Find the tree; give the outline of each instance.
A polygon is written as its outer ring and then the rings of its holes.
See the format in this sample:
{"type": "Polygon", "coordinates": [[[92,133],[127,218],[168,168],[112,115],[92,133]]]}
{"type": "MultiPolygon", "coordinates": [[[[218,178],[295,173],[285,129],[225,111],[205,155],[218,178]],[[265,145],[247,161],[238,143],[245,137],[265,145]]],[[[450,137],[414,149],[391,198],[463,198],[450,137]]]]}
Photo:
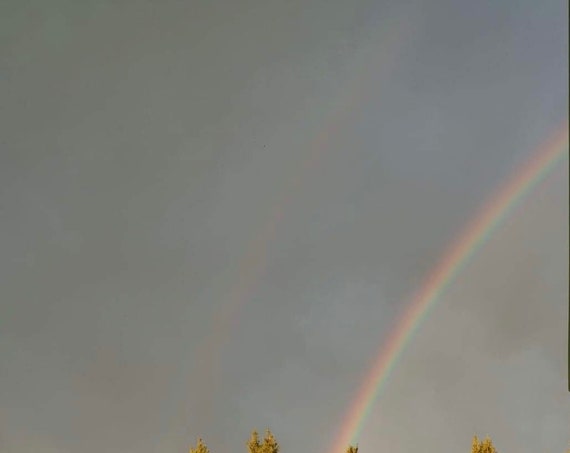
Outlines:
{"type": "Polygon", "coordinates": [[[198,440],[195,448],[190,447],[189,453],[210,453],[209,450],[201,438],[198,439],[198,440]]]}
{"type": "Polygon", "coordinates": [[[249,453],[279,453],[279,445],[270,430],[266,430],[265,436],[263,440],[264,441],[260,441],[258,432],[254,430],[251,435],[250,438],[246,444],[249,453]]]}
{"type": "MultiPolygon", "coordinates": [[[[249,453],[280,453],[280,447],[271,431],[267,428],[263,440],[261,440],[257,431],[253,430],[246,444],[249,453]]],[[[471,453],[498,453],[491,440],[488,435],[484,440],[480,441],[477,436],[473,436],[471,453]]],[[[195,448],[190,447],[189,453],[210,453],[209,450],[201,438],[199,438],[195,448]]],[[[347,448],[346,453],[358,453],[358,445],[351,445],[347,448]]]]}
{"type": "Polygon", "coordinates": [[[279,453],[279,451],[280,447],[272,433],[268,430],[266,430],[266,432],[262,446],[261,453],[279,453]]]}
{"type": "Polygon", "coordinates": [[[483,441],[479,441],[478,437],[474,436],[472,444],[472,448],[471,453],[497,453],[497,451],[493,445],[491,439],[487,436],[483,441]]]}
{"type": "Polygon", "coordinates": [[[260,453],[261,448],[261,444],[259,440],[258,432],[255,429],[251,434],[250,438],[246,444],[249,453],[260,453]]]}

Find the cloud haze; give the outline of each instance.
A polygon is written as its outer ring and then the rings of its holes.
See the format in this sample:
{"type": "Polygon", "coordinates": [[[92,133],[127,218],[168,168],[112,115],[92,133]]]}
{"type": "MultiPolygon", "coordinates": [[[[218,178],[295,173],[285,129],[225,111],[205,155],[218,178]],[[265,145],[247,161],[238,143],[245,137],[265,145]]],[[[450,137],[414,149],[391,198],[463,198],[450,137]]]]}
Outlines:
{"type": "MultiPolygon", "coordinates": [[[[251,428],[272,428],[284,451],[325,452],[363,378],[413,292],[480,206],[516,167],[568,119],[567,5],[560,1],[505,3],[457,2],[290,1],[136,2],[13,1],[1,5],[0,75],[2,152],[0,156],[0,310],[0,449],[4,452],[182,452],[201,435],[214,453],[228,453],[242,447],[251,428]],[[251,286],[236,300],[240,274],[251,272],[251,286]],[[215,330],[222,313],[232,313],[223,329],[215,330]],[[261,261],[247,261],[253,243],[261,261]]],[[[570,439],[570,411],[566,372],[568,256],[568,170],[558,167],[505,221],[441,298],[404,354],[367,420],[359,442],[363,451],[468,451],[472,434],[491,435],[501,452],[562,452],[570,439]]]]}

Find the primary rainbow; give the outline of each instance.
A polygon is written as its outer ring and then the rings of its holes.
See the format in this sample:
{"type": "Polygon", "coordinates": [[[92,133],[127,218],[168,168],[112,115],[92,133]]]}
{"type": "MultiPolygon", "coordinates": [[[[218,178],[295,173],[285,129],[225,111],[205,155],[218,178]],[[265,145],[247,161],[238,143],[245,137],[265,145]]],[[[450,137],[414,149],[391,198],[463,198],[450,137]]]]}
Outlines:
{"type": "Polygon", "coordinates": [[[366,376],[344,419],[339,433],[328,452],[333,453],[345,453],[347,446],[355,442],[363,427],[364,422],[386,381],[406,346],[439,297],[478,249],[482,246],[491,234],[519,201],[563,159],[568,145],[568,129],[566,124],[554,137],[538,149],[514,174],[510,179],[483,207],[479,213],[447,251],[437,266],[427,277],[387,340],[382,346],[373,366],[366,376]]]}

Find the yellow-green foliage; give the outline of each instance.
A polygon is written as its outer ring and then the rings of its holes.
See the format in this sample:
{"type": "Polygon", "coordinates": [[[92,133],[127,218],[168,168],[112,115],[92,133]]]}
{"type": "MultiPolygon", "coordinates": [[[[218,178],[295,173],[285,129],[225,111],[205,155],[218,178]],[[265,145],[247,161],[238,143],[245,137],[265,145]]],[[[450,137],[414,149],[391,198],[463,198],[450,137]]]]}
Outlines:
{"type": "Polygon", "coordinates": [[[262,442],[259,438],[258,432],[254,430],[251,435],[249,440],[246,445],[249,453],[279,453],[279,445],[276,440],[272,433],[268,430],[266,430],[265,436],[262,442]]]}
{"type": "Polygon", "coordinates": [[[195,448],[190,447],[189,453],[209,453],[209,450],[205,444],[202,439],[198,439],[197,443],[195,448]]]}
{"type": "Polygon", "coordinates": [[[471,453],[497,453],[497,451],[493,445],[491,440],[488,436],[481,442],[475,435],[472,443],[472,448],[471,453]]]}
{"type": "MultiPolygon", "coordinates": [[[[266,430],[263,440],[260,439],[258,432],[254,430],[246,444],[248,453],[279,453],[280,449],[279,445],[270,430],[266,430]]],[[[471,453],[498,453],[492,443],[491,439],[487,436],[484,440],[480,441],[477,436],[473,437],[471,453]]],[[[190,448],[189,453],[210,453],[209,450],[202,439],[198,439],[197,443],[195,448],[190,448]]],[[[358,453],[358,446],[348,446],[346,453],[358,453]]],[[[570,453],[569,449],[567,453],[570,453]]]]}

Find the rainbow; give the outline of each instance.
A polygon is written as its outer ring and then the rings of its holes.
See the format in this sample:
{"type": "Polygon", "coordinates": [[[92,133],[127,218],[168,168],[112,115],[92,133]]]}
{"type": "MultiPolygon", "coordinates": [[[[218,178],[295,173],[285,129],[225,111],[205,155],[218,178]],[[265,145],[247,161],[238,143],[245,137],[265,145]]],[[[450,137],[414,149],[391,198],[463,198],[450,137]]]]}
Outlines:
{"type": "MultiPolygon", "coordinates": [[[[405,43],[405,37],[411,33],[417,20],[413,20],[413,13],[405,8],[401,13],[381,27],[384,31],[379,37],[383,39],[383,46],[391,51],[378,59],[376,39],[356,51],[353,61],[351,74],[338,98],[327,103],[329,112],[323,121],[324,125],[310,141],[307,147],[307,154],[289,179],[263,225],[246,248],[246,252],[231,274],[233,280],[221,306],[214,314],[209,331],[198,346],[195,359],[197,380],[210,383],[210,389],[204,392],[198,409],[203,416],[205,426],[209,425],[213,397],[223,375],[220,369],[224,347],[229,341],[231,333],[239,323],[239,316],[244,307],[252,298],[267,268],[269,245],[275,241],[279,228],[288,209],[302,193],[304,182],[310,179],[312,172],[318,166],[342,124],[355,108],[367,99],[370,87],[380,88],[382,80],[390,77],[390,72],[398,63],[399,48],[405,43]],[[383,68],[374,67],[381,62],[383,68]]],[[[368,27],[372,33],[377,29],[378,25],[374,23],[368,27]]]]}
{"type": "Polygon", "coordinates": [[[382,345],[373,365],[367,374],[346,414],[339,432],[328,451],[332,453],[345,453],[347,446],[355,442],[373,405],[406,347],[438,299],[475,253],[479,250],[494,231],[528,192],[534,187],[567,155],[568,139],[568,128],[567,124],[535,152],[522,166],[518,168],[510,179],[483,207],[473,220],[445,253],[437,266],[427,277],[405,312],[391,333],[386,343],[382,345]]]}

